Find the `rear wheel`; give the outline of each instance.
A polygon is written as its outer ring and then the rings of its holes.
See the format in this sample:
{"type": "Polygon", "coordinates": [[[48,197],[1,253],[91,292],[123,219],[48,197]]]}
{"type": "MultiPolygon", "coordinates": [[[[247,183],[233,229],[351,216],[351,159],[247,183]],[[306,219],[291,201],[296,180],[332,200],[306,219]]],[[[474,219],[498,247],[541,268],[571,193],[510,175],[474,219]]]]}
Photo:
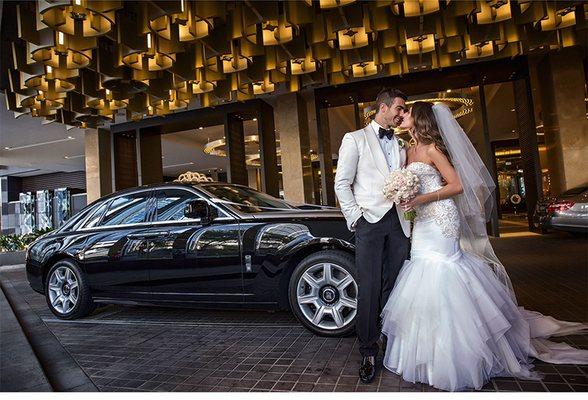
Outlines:
{"type": "Polygon", "coordinates": [[[299,321],[309,330],[322,336],[345,336],[351,333],[354,329],[357,307],[358,281],[355,269],[353,256],[340,251],[330,250],[324,250],[311,255],[302,260],[294,271],[289,284],[289,298],[292,310],[299,321]]]}
{"type": "Polygon", "coordinates": [[[79,267],[74,262],[67,260],[61,260],[52,266],[47,276],[45,291],[45,295],[48,306],[54,315],[62,319],[76,319],[89,315],[96,307],[92,299],[86,277],[79,267]]]}

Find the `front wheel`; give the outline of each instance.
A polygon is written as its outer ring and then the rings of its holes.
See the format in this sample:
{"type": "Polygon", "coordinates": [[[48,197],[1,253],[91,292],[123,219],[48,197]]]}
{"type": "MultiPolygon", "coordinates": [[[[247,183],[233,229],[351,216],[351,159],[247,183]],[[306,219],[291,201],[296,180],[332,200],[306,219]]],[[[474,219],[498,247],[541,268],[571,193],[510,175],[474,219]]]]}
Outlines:
{"type": "Polygon", "coordinates": [[[313,254],[303,259],[294,271],[289,284],[289,298],[292,310],[299,321],[308,329],[318,335],[332,337],[346,336],[354,330],[355,320],[357,312],[358,279],[355,269],[353,256],[344,252],[332,250],[324,250],[313,254]]]}
{"type": "Polygon", "coordinates": [[[62,260],[54,264],[48,273],[45,288],[45,295],[48,306],[54,315],[61,319],[75,319],[84,317],[90,314],[96,307],[92,299],[86,277],[79,267],[74,263],[68,260],[62,260]]]}

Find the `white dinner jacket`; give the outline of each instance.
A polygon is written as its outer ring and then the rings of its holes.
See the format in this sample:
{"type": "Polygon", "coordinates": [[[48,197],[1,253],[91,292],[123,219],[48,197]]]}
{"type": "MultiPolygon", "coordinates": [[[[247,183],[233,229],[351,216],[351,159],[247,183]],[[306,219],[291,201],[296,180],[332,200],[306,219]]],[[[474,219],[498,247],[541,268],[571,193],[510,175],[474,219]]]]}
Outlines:
{"type": "MultiPolygon", "coordinates": [[[[385,180],[389,174],[388,164],[377,137],[372,127],[368,124],[365,128],[345,134],[340,147],[335,178],[335,191],[349,230],[354,231],[354,223],[363,215],[368,222],[373,223],[378,221],[393,207],[394,203],[383,195],[385,180]]],[[[399,207],[395,207],[405,236],[410,237],[410,221],[404,219],[404,212],[399,207]]],[[[404,167],[406,160],[406,151],[397,144],[399,164],[400,168],[404,167]]]]}

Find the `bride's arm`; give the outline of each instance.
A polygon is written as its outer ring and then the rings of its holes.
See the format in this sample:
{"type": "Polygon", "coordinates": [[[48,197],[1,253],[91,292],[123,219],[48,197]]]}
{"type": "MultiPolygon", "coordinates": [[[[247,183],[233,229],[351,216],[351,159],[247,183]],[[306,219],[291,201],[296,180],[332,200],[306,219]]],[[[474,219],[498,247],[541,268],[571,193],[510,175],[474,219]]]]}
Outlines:
{"type": "Polygon", "coordinates": [[[450,198],[463,192],[463,190],[460,179],[455,170],[445,155],[445,154],[438,150],[434,145],[430,145],[426,152],[427,155],[441,174],[446,183],[446,185],[435,191],[429,193],[418,195],[411,201],[401,204],[401,206],[407,210],[413,209],[416,206],[434,201],[450,198]]]}

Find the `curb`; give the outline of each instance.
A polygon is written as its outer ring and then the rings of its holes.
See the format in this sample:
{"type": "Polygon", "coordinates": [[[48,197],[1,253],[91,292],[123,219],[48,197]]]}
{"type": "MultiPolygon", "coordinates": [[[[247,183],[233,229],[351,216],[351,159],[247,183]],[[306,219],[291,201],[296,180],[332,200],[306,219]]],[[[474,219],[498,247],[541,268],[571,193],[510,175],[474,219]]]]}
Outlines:
{"type": "Polygon", "coordinates": [[[59,392],[76,391],[94,391],[99,392],[99,390],[79,365],[32,309],[28,305],[10,282],[6,280],[0,280],[0,285],[20,325],[50,384],[54,390],[59,392]]]}

